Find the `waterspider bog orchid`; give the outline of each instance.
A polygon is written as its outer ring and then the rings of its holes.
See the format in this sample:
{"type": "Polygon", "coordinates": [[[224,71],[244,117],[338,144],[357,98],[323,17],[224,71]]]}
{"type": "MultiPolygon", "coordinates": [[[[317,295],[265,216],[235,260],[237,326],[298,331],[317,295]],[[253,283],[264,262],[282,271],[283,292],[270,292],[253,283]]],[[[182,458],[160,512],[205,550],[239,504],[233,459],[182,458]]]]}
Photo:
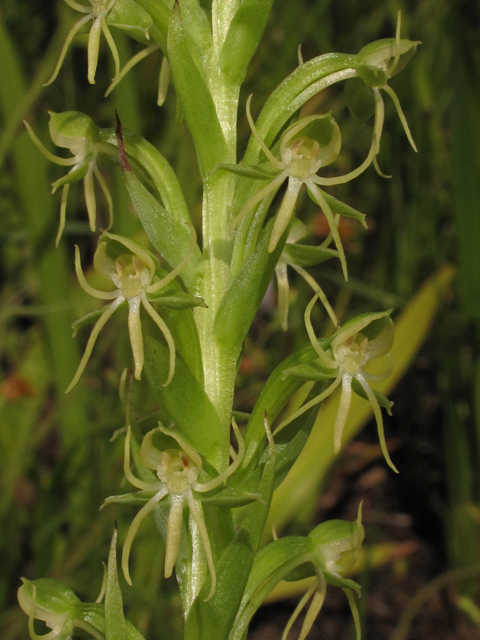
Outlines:
{"type": "Polygon", "coordinates": [[[134,486],[144,491],[156,492],[135,517],[131,524],[124,544],[122,556],[122,568],[127,582],[131,585],[128,563],[131,547],[141,522],[167,494],[171,497],[166,540],[166,551],[164,571],[165,577],[171,576],[177,558],[180,542],[184,506],[186,502],[201,539],[211,578],[211,585],[207,600],[213,596],[216,588],[216,574],[210,542],[202,512],[201,501],[195,497],[193,492],[200,493],[208,492],[218,487],[228,479],[239,466],[243,458],[245,449],[243,440],[235,420],[232,417],[232,425],[238,444],[238,452],[230,466],[214,478],[205,482],[198,482],[198,478],[202,471],[202,458],[180,433],[160,426],[145,435],[140,450],[139,459],[142,464],[156,472],[159,482],[150,483],[144,482],[135,477],[130,469],[130,426],[128,426],[125,444],[124,469],[126,478],[134,486]],[[174,439],[179,447],[158,451],[153,442],[153,437],[157,431],[174,439]]]}
{"type": "Polygon", "coordinates": [[[320,524],[306,537],[297,537],[289,536],[278,539],[262,548],[257,555],[244,595],[231,640],[239,640],[244,637],[244,631],[257,609],[277,584],[282,580],[295,581],[314,576],[313,582],[299,603],[287,624],[281,639],[286,640],[293,625],[308,601],[312,600],[304,620],[298,640],[304,640],[308,634],[323,605],[328,584],[342,588],[347,597],[353,616],[358,640],[361,634],[359,617],[353,591],[360,595],[360,585],[344,576],[353,566],[358,558],[364,537],[364,529],[361,521],[363,504],[359,504],[357,519],[353,522],[341,520],[333,520],[320,524]]]}
{"type": "MultiPolygon", "coordinates": [[[[317,203],[324,213],[328,222],[332,238],[339,255],[345,279],[348,279],[346,259],[337,226],[337,220],[325,194],[318,186],[341,184],[352,180],[365,170],[373,160],[372,149],[365,161],[355,170],[345,175],[333,178],[323,178],[316,174],[319,170],[335,161],[341,149],[341,134],[338,125],[330,115],[314,115],[303,118],[289,127],[282,137],[279,150],[281,159],[277,158],[267,146],[257,131],[250,112],[251,95],[247,101],[247,117],[253,134],[272,167],[267,172],[264,165],[253,168],[258,173],[254,177],[265,180],[273,177],[268,185],[259,191],[247,201],[234,219],[231,226],[232,230],[240,223],[242,219],[264,199],[277,190],[287,180],[287,189],[275,219],[269,242],[268,251],[273,252],[291,219],[301,187],[305,185],[311,198],[317,203]]],[[[234,171],[233,167],[221,164],[219,168],[234,171]]],[[[365,224],[362,216],[360,220],[365,224]]]]}
{"type": "Polygon", "coordinates": [[[395,39],[386,39],[373,42],[362,49],[358,54],[361,63],[357,68],[357,72],[363,83],[356,79],[348,80],[346,87],[347,101],[352,114],[361,116],[357,111],[357,104],[369,105],[368,94],[373,95],[374,100],[370,104],[371,113],[375,112],[375,120],[373,137],[374,155],[373,163],[378,173],[383,177],[391,177],[383,174],[378,165],[377,156],[380,150],[380,143],[384,120],[384,103],[381,90],[388,94],[392,100],[408,140],[416,153],[417,149],[398,98],[395,92],[388,84],[389,79],[402,70],[416,51],[417,46],[422,43],[416,41],[404,40],[400,38],[401,26],[401,14],[399,10],[397,20],[396,35],[395,39]]]}
{"type": "MultiPolygon", "coordinates": [[[[77,383],[89,359],[99,333],[108,320],[124,302],[129,302],[128,327],[135,368],[135,379],[140,380],[144,362],[144,354],[140,312],[141,305],[161,331],[168,345],[170,356],[168,377],[164,386],[171,382],[175,368],[175,343],[167,325],[152,305],[147,296],[158,293],[179,274],[190,257],[196,243],[196,236],[192,226],[192,242],[191,249],[174,269],[161,279],[155,281],[155,261],[150,253],[133,241],[114,234],[105,233],[100,237],[98,246],[94,256],[94,267],[98,274],[114,283],[117,288],[113,291],[101,291],[88,284],[81,266],[79,247],[75,247],[75,266],[78,279],[82,288],[93,297],[112,301],[103,311],[94,326],[76,374],[66,391],[67,394],[77,383]],[[112,241],[121,247],[125,247],[129,253],[118,254],[115,259],[108,255],[107,244],[112,241]]],[[[199,298],[197,305],[202,302],[199,298]]]]}
{"type": "MultiPolygon", "coordinates": [[[[372,390],[368,380],[382,380],[388,377],[391,371],[391,362],[382,374],[371,374],[364,370],[366,363],[389,354],[393,344],[394,336],[394,327],[390,317],[391,311],[364,314],[345,323],[332,337],[329,341],[331,352],[322,348],[317,339],[311,322],[311,311],[319,296],[317,292],[305,310],[305,323],[312,347],[318,356],[319,380],[324,380],[330,377],[335,379],[323,392],[309,401],[278,426],[277,433],[299,416],[328,397],[341,385],[341,395],[334,427],[334,450],[337,454],[341,447],[342,434],[350,409],[352,390],[369,401],[375,416],[381,449],[387,463],[394,471],[399,473],[390,458],[385,439],[382,414],[379,400],[389,413],[392,405],[387,399],[372,390]]],[[[313,367],[301,365],[286,371],[285,374],[315,380],[313,367]]]]}
{"type": "Polygon", "coordinates": [[[91,232],[96,230],[96,202],[93,176],[96,177],[107,202],[109,213],[109,229],[113,222],[113,210],[112,199],[108,188],[97,166],[97,158],[101,149],[105,150],[109,146],[98,142],[98,135],[99,129],[88,116],[73,110],[62,113],[49,112],[50,116],[49,129],[52,140],[57,146],[68,149],[72,152],[74,158],[63,158],[50,153],[35,134],[27,121],[23,121],[32,140],[43,155],[49,160],[58,165],[72,167],[68,174],[52,183],[52,194],[61,186],[63,186],[60,213],[60,223],[56,238],[57,247],[65,226],[67,202],[70,184],[83,179],[85,199],[91,232]]]}
{"type": "Polygon", "coordinates": [[[84,25],[93,20],[89,33],[87,50],[88,56],[88,80],[90,84],[94,84],[98,60],[101,33],[103,33],[112,54],[115,65],[115,77],[120,73],[120,60],[117,48],[107,22],[126,31],[143,39],[149,40],[149,30],[152,24],[149,14],[132,0],[89,0],[91,7],[72,0],[64,0],[74,10],[86,15],[76,22],[68,34],[55,69],[52,76],[45,86],[53,83],[59,72],[71,42],[84,25]]]}

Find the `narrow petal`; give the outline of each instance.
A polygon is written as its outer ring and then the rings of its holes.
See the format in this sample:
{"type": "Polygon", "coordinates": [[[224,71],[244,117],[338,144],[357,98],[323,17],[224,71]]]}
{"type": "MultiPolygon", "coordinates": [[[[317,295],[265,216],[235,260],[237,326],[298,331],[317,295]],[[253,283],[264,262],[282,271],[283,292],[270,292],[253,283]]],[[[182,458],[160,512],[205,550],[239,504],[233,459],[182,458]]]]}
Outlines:
{"type": "Polygon", "coordinates": [[[88,72],[87,77],[90,84],[95,84],[95,77],[98,60],[101,29],[101,16],[97,16],[94,20],[91,28],[89,34],[87,49],[88,63],[88,72]]]}
{"type": "Polygon", "coordinates": [[[275,272],[277,280],[278,300],[278,308],[280,324],[283,331],[288,331],[289,297],[289,285],[287,273],[287,262],[281,257],[275,268],[275,272]]]}
{"type": "Polygon", "coordinates": [[[178,275],[191,258],[194,252],[197,242],[197,238],[195,230],[192,224],[190,227],[191,235],[191,243],[189,249],[185,255],[176,267],[163,278],[159,281],[147,287],[147,292],[152,293],[156,292],[162,289],[178,275]]]}
{"type": "Polygon", "coordinates": [[[360,619],[356,602],[355,597],[351,589],[344,588],[343,590],[346,596],[351,610],[356,632],[356,640],[361,640],[361,626],[360,619]]]}
{"type": "Polygon", "coordinates": [[[338,328],[339,323],[335,313],[322,289],[310,274],[303,268],[293,264],[291,264],[292,268],[297,271],[312,288],[318,295],[318,297],[324,306],[336,330],[337,326],[338,328]]]}
{"type": "Polygon", "coordinates": [[[62,192],[60,212],[60,220],[59,227],[57,233],[55,242],[55,246],[58,247],[60,240],[62,236],[65,225],[66,219],[66,210],[69,188],[70,185],[68,183],[63,186],[62,192]]]}
{"type": "Polygon", "coordinates": [[[348,273],[346,259],[343,247],[336,223],[334,215],[330,207],[321,192],[315,184],[309,180],[306,184],[310,192],[324,213],[328,223],[334,242],[336,248],[338,252],[345,280],[348,281],[348,273]]]}
{"type": "Polygon", "coordinates": [[[50,79],[42,86],[47,86],[53,83],[56,78],[57,77],[69,47],[75,35],[76,35],[83,25],[93,18],[94,15],[91,11],[90,13],[76,22],[68,34],[55,69],[50,79]]]}
{"type": "Polygon", "coordinates": [[[69,158],[63,158],[55,155],[50,152],[43,144],[34,132],[32,128],[26,120],[22,120],[31,139],[37,147],[42,154],[50,161],[58,165],[65,166],[72,166],[77,163],[77,157],[69,158]]]}
{"type": "Polygon", "coordinates": [[[93,233],[96,227],[96,203],[94,187],[93,174],[92,164],[90,164],[88,171],[84,179],[84,191],[85,199],[89,221],[90,228],[93,233]]]}
{"type": "Polygon", "coordinates": [[[342,379],[342,378],[339,374],[334,382],[323,392],[308,402],[295,412],[287,419],[278,426],[273,435],[275,435],[294,420],[311,408],[324,400],[333,393],[333,392],[339,385],[342,379]]]}
{"type": "Polygon", "coordinates": [[[111,195],[106,183],[102,175],[97,166],[96,161],[92,169],[98,181],[107,202],[108,207],[109,211],[109,224],[107,230],[111,228],[113,224],[113,203],[111,195]]]}
{"type": "Polygon", "coordinates": [[[188,490],[187,497],[190,512],[198,528],[204,549],[205,555],[211,578],[211,586],[210,591],[205,601],[207,601],[214,595],[216,588],[216,574],[210,542],[208,534],[203,517],[193,497],[191,490],[188,490]]]}
{"type": "Polygon", "coordinates": [[[144,363],[144,352],[140,313],[141,297],[137,296],[128,299],[129,310],[128,317],[128,325],[130,341],[135,367],[135,378],[140,381],[144,363]]]}
{"type": "Polygon", "coordinates": [[[75,2],[75,0],[64,0],[70,7],[77,11],[82,13],[89,14],[91,13],[91,6],[90,8],[82,4],[75,2]]]}
{"type": "Polygon", "coordinates": [[[258,193],[248,200],[233,220],[229,229],[231,235],[235,229],[245,216],[265,198],[280,186],[288,176],[288,170],[285,170],[280,174],[265,187],[258,192],[258,193]]]}
{"type": "Polygon", "coordinates": [[[195,491],[202,492],[207,492],[215,488],[226,481],[235,471],[243,460],[245,449],[245,444],[235,419],[232,416],[232,425],[238,444],[238,452],[233,461],[232,464],[215,478],[209,482],[200,484],[199,482],[192,487],[195,491]]]}
{"type": "Polygon", "coordinates": [[[68,393],[77,383],[83,372],[92,352],[95,343],[99,333],[108,320],[116,310],[125,300],[122,295],[109,304],[96,323],[91,333],[85,350],[76,373],[72,381],[64,393],[68,393]]]}
{"type": "Polygon", "coordinates": [[[384,85],[383,89],[391,98],[394,103],[395,108],[399,117],[403,127],[406,135],[414,151],[416,152],[418,151],[414,141],[405,115],[401,107],[398,97],[391,87],[384,85]]]}
{"type": "Polygon", "coordinates": [[[285,164],[281,161],[276,158],[271,151],[267,146],[264,141],[261,137],[256,128],[251,115],[250,107],[251,101],[253,94],[250,94],[247,100],[246,107],[246,111],[247,119],[249,123],[252,133],[267,158],[275,168],[279,170],[283,170],[285,168],[285,164]]]}
{"type": "Polygon", "coordinates": [[[157,105],[162,106],[165,102],[170,81],[171,72],[171,68],[167,58],[164,55],[161,65],[159,79],[159,85],[157,99],[157,105]]]}
{"type": "Polygon", "coordinates": [[[364,390],[371,405],[375,416],[380,444],[384,457],[387,463],[395,473],[400,473],[391,460],[386,443],[384,432],[383,419],[381,409],[377,399],[372,389],[361,373],[358,373],[355,377],[361,385],[364,390]]]}
{"type": "Polygon", "coordinates": [[[178,553],[181,535],[181,528],[183,517],[184,494],[170,494],[171,505],[169,513],[167,527],[166,550],[164,572],[165,578],[171,577],[178,553]]]}
{"type": "Polygon", "coordinates": [[[169,371],[168,377],[163,386],[168,386],[170,383],[173,377],[175,369],[175,344],[171,333],[166,324],[148,301],[145,295],[143,293],[142,303],[152,319],[155,322],[162,333],[168,345],[170,354],[169,371]]]}
{"type": "Polygon", "coordinates": [[[120,69],[120,63],[119,54],[115,42],[107,24],[105,19],[105,15],[102,14],[100,21],[102,31],[104,35],[113,57],[115,65],[115,76],[119,75],[120,69]]]}
{"type": "Polygon", "coordinates": [[[318,291],[308,305],[305,311],[304,318],[307,331],[312,346],[323,363],[328,367],[334,369],[338,368],[338,364],[335,359],[331,359],[319,344],[311,322],[311,312],[313,307],[320,295],[318,291]]]}
{"type": "Polygon", "coordinates": [[[168,489],[164,487],[146,503],[135,517],[132,522],[127,533],[122,552],[122,568],[125,579],[128,584],[132,586],[131,576],[130,578],[128,563],[129,563],[129,557],[132,544],[140,525],[145,518],[154,508],[168,493],[168,489]]]}
{"type": "Polygon", "coordinates": [[[107,97],[123,79],[132,68],[139,62],[158,49],[159,49],[159,45],[152,45],[142,50],[135,55],[127,62],[119,73],[115,76],[106,92],[103,96],[107,97]]]}
{"type": "Polygon", "coordinates": [[[317,579],[315,580],[311,586],[304,595],[301,599],[294,611],[287,624],[285,628],[282,636],[282,640],[287,640],[288,634],[293,625],[308,601],[316,590],[318,585],[317,579]]]}
{"type": "Polygon", "coordinates": [[[352,390],[351,388],[352,376],[345,372],[342,376],[342,386],[340,400],[334,427],[334,450],[335,454],[339,453],[341,446],[341,440],[345,424],[349,413],[351,401],[352,390]]]}
{"type": "Polygon", "coordinates": [[[318,586],[304,620],[298,640],[304,640],[310,631],[316,618],[322,607],[326,596],[326,581],[321,571],[317,569],[317,576],[318,586]]]}
{"type": "Polygon", "coordinates": [[[289,177],[288,182],[288,186],[279,209],[275,217],[275,221],[271,235],[267,252],[272,253],[275,249],[280,239],[287,227],[294,212],[295,207],[300,189],[302,185],[302,181],[292,177],[289,177]]]}
{"type": "MultiPolygon", "coordinates": [[[[100,299],[106,300],[110,300],[120,297],[118,296],[122,294],[118,290],[107,292],[101,291],[95,288],[88,284],[85,277],[81,264],[80,251],[78,245],[75,245],[75,268],[77,277],[80,285],[87,293],[93,297],[100,299]]],[[[124,299],[122,295],[123,301],[124,299]]]]}
{"type": "Polygon", "coordinates": [[[127,480],[135,487],[146,491],[157,491],[161,488],[163,483],[159,482],[149,483],[140,480],[133,475],[130,466],[130,452],[131,430],[130,425],[128,425],[124,449],[124,472],[127,480]]]}

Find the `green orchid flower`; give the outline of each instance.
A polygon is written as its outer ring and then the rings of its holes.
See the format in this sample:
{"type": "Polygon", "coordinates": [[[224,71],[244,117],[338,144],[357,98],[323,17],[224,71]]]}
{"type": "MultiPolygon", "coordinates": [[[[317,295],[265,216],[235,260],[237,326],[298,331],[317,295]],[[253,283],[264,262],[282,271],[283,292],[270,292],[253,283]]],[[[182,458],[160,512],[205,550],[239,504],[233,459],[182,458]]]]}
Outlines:
{"type": "Polygon", "coordinates": [[[361,522],[362,505],[360,503],[356,520],[352,522],[340,520],[328,521],[319,525],[306,537],[297,537],[289,536],[278,539],[262,548],[257,554],[231,636],[231,640],[240,640],[255,612],[269,594],[281,580],[296,581],[314,575],[314,581],[300,601],[285,628],[281,640],[286,640],[294,623],[309,600],[312,599],[303,623],[298,640],[304,640],[310,631],[324,603],[328,584],[342,588],[346,595],[354,618],[357,640],[361,637],[359,616],[353,592],[360,594],[360,585],[344,576],[358,559],[364,537],[364,529],[361,522]]]}
{"type": "Polygon", "coordinates": [[[388,355],[392,347],[394,339],[394,327],[390,315],[392,311],[364,314],[353,319],[341,326],[325,345],[321,345],[316,337],[311,321],[311,310],[321,294],[317,292],[307,307],[305,314],[305,322],[311,344],[319,359],[308,365],[299,365],[285,371],[285,375],[292,375],[306,380],[323,381],[333,378],[333,382],[321,393],[306,403],[278,426],[274,433],[277,433],[301,415],[330,396],[337,388],[341,387],[340,400],[334,427],[334,453],[340,452],[342,434],[350,409],[352,391],[369,401],[374,412],[381,448],[387,464],[398,474],[398,471],[390,458],[385,439],[381,405],[385,407],[390,415],[392,403],[371,388],[369,381],[382,380],[391,374],[391,361],[382,374],[372,374],[364,370],[365,365],[369,362],[388,355]]]}
{"type": "Polygon", "coordinates": [[[50,153],[38,138],[29,124],[24,122],[31,139],[43,155],[49,160],[59,165],[72,167],[68,174],[52,183],[52,194],[60,187],[63,186],[60,213],[60,223],[56,238],[57,247],[65,227],[67,202],[70,183],[84,180],[84,192],[90,227],[93,233],[96,228],[96,202],[94,186],[94,176],[96,177],[107,202],[109,213],[109,230],[113,224],[113,203],[108,187],[97,166],[97,158],[101,152],[116,156],[116,151],[113,146],[100,142],[99,137],[100,130],[89,117],[82,113],[73,111],[69,111],[58,114],[50,111],[49,129],[52,140],[57,146],[68,149],[73,153],[73,158],[63,158],[50,153]]]}
{"type": "Polygon", "coordinates": [[[112,54],[115,65],[115,77],[120,73],[120,60],[117,48],[109,28],[109,24],[122,29],[140,41],[149,41],[149,30],[152,25],[152,20],[149,14],[133,0],[89,0],[90,6],[71,0],[64,0],[70,7],[85,15],[76,22],[68,34],[52,76],[45,86],[54,82],[60,70],[67,52],[75,36],[88,22],[93,21],[89,33],[87,49],[88,59],[88,72],[87,76],[89,83],[94,84],[98,60],[101,33],[103,33],[112,54]]]}
{"type": "Polygon", "coordinates": [[[191,446],[183,435],[173,429],[167,429],[160,425],[146,434],[143,439],[139,455],[139,462],[156,473],[159,482],[145,482],[135,477],[130,468],[130,446],[131,430],[128,424],[125,443],[124,466],[125,475],[128,481],[143,492],[153,492],[153,494],[132,521],[125,540],[122,555],[122,567],[126,581],[132,585],[128,565],[131,546],[142,521],[166,496],[170,496],[170,506],[166,538],[166,550],[164,570],[165,577],[171,577],[179,550],[183,517],[184,505],[188,505],[189,513],[197,528],[203,547],[211,579],[211,585],[207,600],[213,596],[216,588],[216,574],[210,542],[202,511],[201,500],[194,494],[209,492],[224,484],[239,466],[243,458],[245,450],[244,442],[234,418],[232,418],[232,425],[238,444],[238,451],[229,467],[215,477],[202,482],[198,480],[199,476],[204,475],[202,459],[198,452],[191,446]],[[160,433],[171,438],[178,447],[170,447],[160,451],[153,442],[155,435],[160,433]]]}
{"type": "MultiPolygon", "coordinates": [[[[98,274],[115,285],[115,291],[101,291],[89,285],[82,270],[79,247],[75,247],[75,268],[80,285],[90,295],[96,298],[111,301],[96,320],[84,353],[76,373],[66,392],[67,393],[76,385],[89,359],[99,333],[109,319],[124,303],[128,303],[128,329],[135,367],[135,379],[140,380],[144,362],[144,353],[140,310],[142,306],[163,334],[168,346],[170,355],[169,374],[164,386],[170,383],[174,375],[176,350],[174,341],[168,326],[155,309],[151,301],[179,308],[198,306],[204,306],[203,299],[194,296],[180,295],[163,298],[158,296],[168,283],[172,282],[190,259],[196,244],[196,236],[192,226],[192,240],[191,249],[174,269],[160,279],[156,276],[156,261],[151,253],[133,241],[107,232],[101,236],[94,257],[94,268],[98,274]]],[[[94,313],[86,316],[73,324],[75,332],[78,327],[91,322],[98,314],[94,313]]]]}

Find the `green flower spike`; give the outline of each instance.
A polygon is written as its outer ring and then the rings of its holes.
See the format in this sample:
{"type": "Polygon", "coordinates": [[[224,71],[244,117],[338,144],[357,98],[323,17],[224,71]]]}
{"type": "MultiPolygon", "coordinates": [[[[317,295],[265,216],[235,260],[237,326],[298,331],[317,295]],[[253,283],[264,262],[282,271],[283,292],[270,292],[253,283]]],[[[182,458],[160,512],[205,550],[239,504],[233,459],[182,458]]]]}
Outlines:
{"type": "MultiPolygon", "coordinates": [[[[373,161],[373,145],[365,161],[357,169],[342,176],[331,178],[322,178],[316,174],[319,170],[335,161],[341,149],[341,134],[338,125],[330,115],[314,115],[303,118],[289,127],[283,135],[280,144],[280,159],[278,159],[266,145],[255,127],[250,111],[251,95],[247,101],[247,117],[253,134],[273,169],[266,171],[265,165],[249,168],[257,171],[256,178],[266,180],[273,174],[273,178],[269,184],[248,200],[232,222],[232,231],[245,216],[265,198],[280,187],[284,181],[288,180],[286,192],[276,216],[268,248],[269,253],[273,252],[291,219],[301,187],[305,185],[311,198],[315,201],[325,214],[342,266],[345,279],[348,280],[348,275],[345,255],[336,223],[336,219],[327,195],[318,187],[345,183],[360,175],[373,161]]],[[[219,168],[234,171],[229,165],[219,165],[219,168]]]]}
{"type": "Polygon", "coordinates": [[[153,496],[142,508],[131,523],[123,548],[122,559],[122,566],[125,578],[128,584],[132,585],[128,565],[131,546],[141,523],[160,501],[168,495],[170,496],[170,509],[168,518],[164,575],[170,578],[176,561],[180,543],[184,506],[186,500],[192,518],[198,530],[203,547],[211,578],[211,587],[207,600],[213,596],[216,588],[216,575],[211,547],[207,530],[204,520],[200,500],[195,497],[193,492],[202,493],[208,492],[218,487],[230,477],[241,463],[245,449],[243,439],[233,417],[232,424],[238,444],[238,452],[230,466],[216,477],[203,483],[198,482],[198,478],[202,471],[202,460],[200,456],[179,432],[160,426],[146,434],[141,445],[139,457],[140,463],[156,472],[159,482],[149,483],[141,481],[132,474],[130,467],[130,443],[131,431],[129,425],[125,442],[124,470],[127,480],[134,486],[143,491],[156,492],[153,496]],[[180,447],[158,451],[153,442],[153,435],[159,432],[172,438],[180,447]]]}
{"type": "MultiPolygon", "coordinates": [[[[280,425],[274,433],[278,432],[299,416],[328,397],[341,385],[340,401],[334,427],[334,450],[337,455],[341,447],[342,434],[350,409],[352,390],[369,401],[375,416],[381,448],[387,464],[398,474],[398,471],[391,460],[386,445],[380,401],[390,414],[392,403],[371,388],[368,380],[383,380],[391,374],[391,363],[383,374],[375,375],[362,370],[368,362],[389,354],[394,341],[394,326],[390,318],[391,310],[385,312],[364,314],[349,321],[339,328],[329,341],[330,349],[327,353],[320,345],[315,335],[310,318],[312,309],[319,296],[317,292],[305,310],[305,323],[312,346],[319,357],[319,365],[322,370],[322,380],[327,379],[329,370],[334,381],[327,389],[305,404],[280,425]]],[[[286,371],[286,375],[299,375],[294,366],[291,371],[286,371]]]]}
{"type": "MultiPolygon", "coordinates": [[[[374,138],[375,149],[373,162],[378,173],[383,177],[391,177],[382,173],[378,165],[377,158],[379,151],[384,119],[384,102],[380,89],[386,92],[392,100],[407,137],[413,149],[418,152],[405,116],[396,93],[388,85],[388,80],[402,70],[416,51],[419,41],[404,40],[400,38],[401,26],[401,14],[399,10],[397,20],[396,35],[395,39],[379,40],[368,45],[361,50],[358,55],[362,63],[357,69],[357,73],[373,94],[374,99],[371,108],[375,113],[374,138]]],[[[346,84],[347,98],[350,109],[354,115],[358,109],[359,105],[363,104],[368,117],[368,110],[369,96],[364,93],[368,90],[358,80],[352,79],[346,84]],[[352,91],[348,91],[348,86],[353,87],[352,91]]]]}
{"type": "Polygon", "coordinates": [[[97,178],[108,205],[109,213],[109,229],[112,225],[113,219],[113,207],[111,195],[105,182],[97,166],[97,158],[101,148],[98,139],[99,129],[89,117],[79,112],[69,111],[62,113],[49,112],[50,116],[49,129],[52,140],[57,146],[68,149],[72,152],[74,158],[62,158],[49,152],[26,121],[23,121],[32,140],[43,155],[49,160],[59,165],[72,167],[67,175],[52,183],[52,194],[62,185],[62,192],[59,227],[56,238],[56,246],[58,246],[65,224],[67,200],[70,184],[83,179],[85,199],[89,220],[90,228],[93,232],[96,228],[96,203],[93,176],[97,178]]]}
{"type": "MultiPolygon", "coordinates": [[[[168,345],[170,354],[169,374],[164,386],[171,382],[175,368],[175,346],[173,338],[166,324],[152,305],[147,296],[158,293],[179,274],[192,255],[196,242],[195,232],[192,226],[192,240],[191,249],[174,269],[160,280],[155,280],[156,261],[149,252],[135,242],[117,235],[105,233],[100,237],[98,246],[94,256],[94,268],[99,275],[112,282],[117,288],[113,291],[102,291],[94,288],[87,282],[81,266],[79,247],[75,246],[75,266],[78,279],[82,288],[93,297],[112,301],[103,311],[94,326],[75,376],[66,391],[67,394],[77,383],[89,359],[99,333],[108,320],[125,301],[129,303],[128,324],[130,340],[135,366],[135,379],[140,380],[144,362],[144,353],[140,311],[141,305],[145,309],[162,333],[168,345]],[[113,245],[117,255],[114,259],[108,255],[108,244],[113,245]],[[124,247],[131,253],[118,253],[124,247]]],[[[92,314],[87,315],[73,326],[84,324],[83,320],[88,321],[92,314]]],[[[199,299],[199,305],[203,302],[199,299]]]]}
{"type": "Polygon", "coordinates": [[[322,247],[314,247],[306,245],[296,245],[295,243],[306,236],[307,232],[306,226],[299,220],[295,219],[285,247],[275,268],[278,293],[278,304],[280,324],[283,331],[288,331],[289,295],[289,284],[287,270],[288,266],[292,267],[311,287],[319,296],[329,315],[336,328],[338,324],[336,316],[323,291],[315,280],[303,267],[316,265],[333,257],[338,257],[337,251],[322,247]]]}

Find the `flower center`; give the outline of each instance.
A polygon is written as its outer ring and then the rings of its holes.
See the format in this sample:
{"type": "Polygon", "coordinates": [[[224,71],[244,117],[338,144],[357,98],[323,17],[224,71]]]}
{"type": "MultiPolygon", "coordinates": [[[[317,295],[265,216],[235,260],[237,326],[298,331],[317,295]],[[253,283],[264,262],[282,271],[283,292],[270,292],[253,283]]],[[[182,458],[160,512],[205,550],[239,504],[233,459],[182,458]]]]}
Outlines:
{"type": "Polygon", "coordinates": [[[187,488],[196,482],[198,476],[199,470],[193,461],[184,451],[177,449],[169,449],[162,452],[161,459],[161,463],[157,469],[157,474],[160,480],[165,483],[170,493],[177,494],[183,494],[187,488]]]}
{"type": "Polygon", "coordinates": [[[283,162],[289,167],[291,175],[300,179],[307,178],[318,170],[317,164],[320,153],[320,147],[317,141],[302,136],[295,139],[293,143],[285,149],[282,155],[283,162]]]}
{"type": "Polygon", "coordinates": [[[139,296],[151,282],[153,276],[143,261],[139,257],[129,254],[123,254],[115,260],[116,273],[111,276],[114,283],[122,292],[124,296],[128,299],[139,296]]]}
{"type": "Polygon", "coordinates": [[[359,345],[355,340],[355,336],[340,344],[335,353],[335,359],[343,370],[353,376],[357,375],[361,369],[367,362],[369,358],[366,352],[368,344],[368,339],[365,337],[359,345]]]}
{"type": "Polygon", "coordinates": [[[94,16],[97,17],[108,12],[112,7],[115,4],[116,0],[90,0],[91,5],[92,4],[94,16]]]}

